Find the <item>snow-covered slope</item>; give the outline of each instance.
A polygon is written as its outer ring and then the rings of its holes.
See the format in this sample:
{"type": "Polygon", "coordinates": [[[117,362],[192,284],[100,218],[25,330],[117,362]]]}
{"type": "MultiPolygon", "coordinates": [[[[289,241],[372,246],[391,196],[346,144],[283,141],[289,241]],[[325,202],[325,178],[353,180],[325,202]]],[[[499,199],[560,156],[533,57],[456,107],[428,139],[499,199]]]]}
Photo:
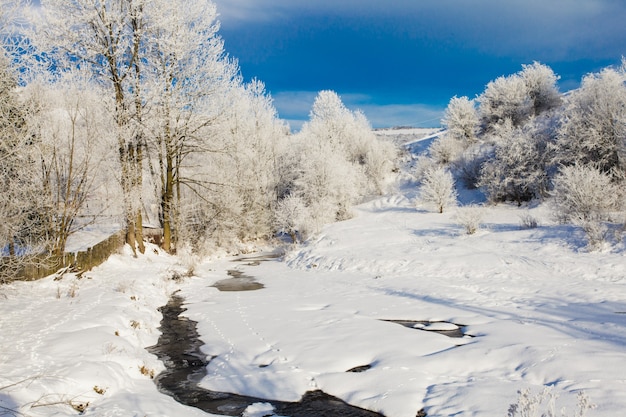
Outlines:
{"type": "Polygon", "coordinates": [[[163,366],[143,348],[156,342],[160,317],[156,310],[176,288],[187,299],[186,315],[197,322],[206,355],[213,356],[201,385],[219,391],[231,391],[270,399],[297,400],[306,390],[321,389],[350,403],[396,417],[414,417],[421,408],[430,416],[502,416],[517,399],[517,390],[529,388],[536,394],[548,385],[558,397],[557,408],[566,407],[570,417],[576,408],[576,394],[583,390],[597,406],[587,417],[612,417],[622,415],[626,405],[626,262],[623,244],[601,252],[587,253],[580,229],[554,223],[545,205],[522,208],[506,205],[485,208],[484,228],[474,235],[466,235],[454,219],[455,210],[439,214],[415,209],[414,191],[410,186],[391,195],[379,198],[357,207],[352,220],[329,225],[304,245],[289,252],[283,261],[254,262],[223,260],[204,262],[195,268],[196,276],[177,283],[168,279],[180,267],[175,258],[151,253],[136,259],[120,254],[78,281],[70,275],[57,282],[51,278],[34,283],[14,283],[0,288],[0,406],[31,416],[76,415],[68,403],[90,402],[83,415],[102,416],[153,416],[206,415],[160,394],[141,369],[159,371],[163,366]],[[245,292],[221,292],[211,285],[227,277],[228,269],[237,269],[255,277],[266,288],[245,292]],[[532,215],[540,224],[537,228],[522,229],[520,215],[532,215]],[[456,328],[466,335],[455,339],[429,330],[456,328]],[[415,329],[388,320],[415,321],[415,329]],[[356,373],[347,370],[368,365],[370,369],[356,373]]]}

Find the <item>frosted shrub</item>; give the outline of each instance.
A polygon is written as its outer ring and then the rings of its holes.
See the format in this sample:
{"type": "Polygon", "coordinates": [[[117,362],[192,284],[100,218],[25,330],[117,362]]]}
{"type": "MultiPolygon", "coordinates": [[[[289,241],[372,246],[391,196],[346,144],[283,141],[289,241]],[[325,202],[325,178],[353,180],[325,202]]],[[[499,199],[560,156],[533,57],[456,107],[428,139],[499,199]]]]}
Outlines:
{"type": "Polygon", "coordinates": [[[425,177],[426,172],[433,169],[436,169],[438,165],[433,159],[427,156],[423,155],[419,155],[416,159],[414,165],[413,171],[413,175],[417,181],[422,181],[425,177]]]}
{"type": "Polygon", "coordinates": [[[429,148],[429,153],[434,160],[440,164],[448,164],[455,161],[460,158],[465,148],[465,144],[451,135],[446,134],[437,138],[433,142],[429,148]]]}
{"type": "Polygon", "coordinates": [[[467,235],[475,234],[481,227],[483,220],[484,214],[484,210],[481,206],[470,205],[469,206],[461,207],[456,211],[455,219],[459,225],[463,227],[467,235]]]}
{"type": "Polygon", "coordinates": [[[490,201],[494,202],[505,201],[513,201],[521,205],[521,203],[543,195],[547,186],[547,178],[543,137],[530,129],[516,129],[509,123],[505,123],[499,133],[500,137],[495,145],[493,158],[483,164],[479,184],[485,191],[490,201]]]}
{"type": "Polygon", "coordinates": [[[278,232],[288,234],[295,244],[298,240],[298,235],[300,235],[301,239],[306,235],[307,221],[310,216],[308,208],[305,205],[303,200],[299,197],[290,195],[280,201],[277,205],[275,212],[275,226],[278,232]]]}
{"type": "Polygon", "coordinates": [[[440,167],[431,169],[425,172],[421,187],[419,191],[419,201],[426,204],[434,206],[439,213],[443,213],[444,208],[457,204],[457,194],[454,185],[454,180],[451,173],[445,168],[440,167]]]}
{"type": "Polygon", "coordinates": [[[529,388],[518,391],[518,402],[509,406],[507,417],[569,417],[585,417],[588,411],[597,407],[593,404],[584,392],[577,393],[578,408],[575,414],[566,414],[566,410],[562,409],[557,415],[556,404],[558,397],[549,387],[545,387],[539,394],[533,394],[529,388]]]}
{"type": "Polygon", "coordinates": [[[557,218],[563,222],[569,221],[582,227],[586,234],[590,248],[596,249],[607,239],[607,229],[603,222],[609,220],[612,212],[620,208],[621,198],[620,187],[612,181],[610,174],[605,174],[592,167],[580,165],[576,165],[563,168],[554,181],[554,204],[557,218]]]}
{"type": "Polygon", "coordinates": [[[450,136],[467,144],[474,142],[479,129],[479,120],[478,113],[475,107],[474,101],[465,96],[460,98],[455,96],[450,101],[446,109],[442,121],[442,125],[447,129],[450,136]]]}
{"type": "Polygon", "coordinates": [[[520,227],[523,229],[533,229],[538,227],[539,223],[537,219],[529,213],[525,213],[519,216],[520,220],[520,227]]]}
{"type": "Polygon", "coordinates": [[[469,189],[475,189],[479,187],[479,182],[481,178],[482,168],[485,163],[488,159],[488,155],[485,151],[484,147],[474,146],[465,151],[463,154],[454,164],[455,169],[457,176],[464,184],[469,189]]]}

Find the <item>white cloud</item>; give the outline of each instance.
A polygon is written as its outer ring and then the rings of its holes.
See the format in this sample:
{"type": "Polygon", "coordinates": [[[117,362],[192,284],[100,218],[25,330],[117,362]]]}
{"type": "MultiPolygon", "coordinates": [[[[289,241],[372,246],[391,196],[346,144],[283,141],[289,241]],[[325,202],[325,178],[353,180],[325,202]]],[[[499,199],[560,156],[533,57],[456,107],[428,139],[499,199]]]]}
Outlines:
{"type": "MultiPolygon", "coordinates": [[[[363,94],[339,94],[343,102],[350,110],[361,110],[375,128],[382,127],[408,126],[421,127],[438,127],[446,107],[435,106],[416,103],[408,104],[376,104],[370,96],[363,94]]],[[[293,130],[299,130],[303,123],[308,120],[310,111],[318,91],[289,91],[277,93],[273,95],[275,105],[281,118],[285,119],[290,125],[293,130]]]]}

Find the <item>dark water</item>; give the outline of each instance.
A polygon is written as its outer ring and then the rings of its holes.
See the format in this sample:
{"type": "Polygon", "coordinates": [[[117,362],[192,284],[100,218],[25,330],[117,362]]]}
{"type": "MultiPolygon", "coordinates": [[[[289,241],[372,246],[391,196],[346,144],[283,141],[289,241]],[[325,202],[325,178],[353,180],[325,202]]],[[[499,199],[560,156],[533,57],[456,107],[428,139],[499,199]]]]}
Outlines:
{"type": "Polygon", "coordinates": [[[409,320],[381,320],[383,321],[390,322],[402,325],[402,326],[418,330],[432,332],[444,335],[453,338],[462,338],[467,335],[463,332],[463,325],[454,324],[457,326],[457,329],[445,330],[434,330],[427,327],[423,328],[419,325],[426,326],[435,323],[449,323],[447,322],[433,322],[429,321],[409,320]]]}
{"type": "MultiPolygon", "coordinates": [[[[258,290],[264,288],[264,285],[255,280],[254,277],[245,274],[241,271],[236,269],[227,270],[227,273],[231,278],[218,281],[212,285],[222,291],[249,291],[258,290]]],[[[241,257],[233,260],[235,262],[239,263],[245,266],[258,266],[262,262],[274,260],[281,255],[276,254],[264,254],[264,255],[245,257],[241,257]]]]}
{"type": "Polygon", "coordinates": [[[236,270],[230,270],[226,272],[232,277],[227,279],[221,280],[212,285],[217,288],[221,291],[247,291],[258,290],[264,288],[263,284],[257,281],[252,277],[244,274],[243,272],[236,270]]]}
{"type": "Polygon", "coordinates": [[[161,391],[171,396],[179,402],[214,414],[240,417],[246,408],[255,403],[269,403],[274,405],[276,415],[294,417],[385,417],[381,414],[352,406],[337,398],[320,391],[307,392],[299,402],[282,402],[202,389],[197,385],[206,373],[206,367],[210,361],[200,350],[201,343],[196,328],[196,322],[180,316],[185,310],[182,306],[184,300],[175,294],[166,305],[160,309],[163,315],[160,329],[162,334],[156,345],[147,349],[165,363],[166,369],[155,378],[155,382],[161,391]]]}

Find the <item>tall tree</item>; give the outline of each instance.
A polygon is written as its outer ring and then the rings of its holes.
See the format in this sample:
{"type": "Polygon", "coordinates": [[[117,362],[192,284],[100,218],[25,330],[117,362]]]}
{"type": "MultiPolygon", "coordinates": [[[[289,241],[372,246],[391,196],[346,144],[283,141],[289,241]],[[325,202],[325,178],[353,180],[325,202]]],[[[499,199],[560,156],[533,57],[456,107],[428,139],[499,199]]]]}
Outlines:
{"type": "Polygon", "coordinates": [[[16,22],[14,13],[19,10],[20,2],[0,1],[0,32],[2,43],[0,50],[0,185],[2,189],[0,196],[0,250],[3,257],[0,266],[0,281],[14,277],[15,272],[33,260],[30,255],[37,255],[46,249],[47,243],[46,226],[41,220],[45,208],[42,203],[40,183],[36,178],[37,166],[36,160],[37,143],[27,116],[34,110],[18,94],[18,72],[11,64],[10,53],[23,46],[14,31],[16,22]]]}
{"type": "Polygon", "coordinates": [[[190,154],[221,151],[221,145],[212,140],[214,134],[210,129],[224,111],[219,105],[234,81],[238,71],[237,65],[226,56],[221,38],[217,34],[219,27],[215,5],[209,0],[172,1],[156,0],[146,4],[145,11],[146,16],[144,34],[151,46],[141,58],[146,67],[142,82],[145,86],[147,106],[150,112],[151,121],[149,125],[156,151],[158,171],[157,190],[160,207],[159,219],[163,230],[162,247],[170,252],[177,239],[176,232],[178,228],[181,196],[181,186],[190,188],[198,195],[205,194],[202,189],[206,184],[198,178],[186,177],[183,167],[190,154]]]}
{"type": "Polygon", "coordinates": [[[145,46],[142,25],[146,0],[42,0],[40,20],[33,25],[34,32],[32,38],[40,47],[42,56],[51,57],[50,64],[51,69],[62,70],[72,67],[89,68],[110,93],[113,99],[120,173],[119,177],[122,190],[127,243],[135,250],[137,243],[143,251],[141,228],[141,193],[142,181],[141,162],[143,144],[137,130],[140,120],[134,119],[137,114],[138,91],[135,83],[141,50],[145,46]]]}

